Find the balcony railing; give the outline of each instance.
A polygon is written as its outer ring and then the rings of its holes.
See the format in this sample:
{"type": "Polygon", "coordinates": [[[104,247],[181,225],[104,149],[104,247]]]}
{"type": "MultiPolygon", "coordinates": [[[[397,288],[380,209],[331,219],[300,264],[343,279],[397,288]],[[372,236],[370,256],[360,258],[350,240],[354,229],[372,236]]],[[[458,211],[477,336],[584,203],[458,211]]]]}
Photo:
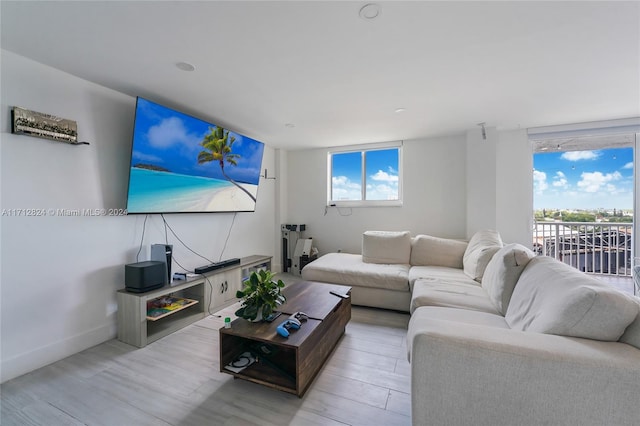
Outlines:
{"type": "Polygon", "coordinates": [[[533,233],[533,250],[538,254],[552,257],[570,265],[583,272],[608,276],[627,277],[632,277],[632,223],[568,222],[535,222],[533,233]]]}

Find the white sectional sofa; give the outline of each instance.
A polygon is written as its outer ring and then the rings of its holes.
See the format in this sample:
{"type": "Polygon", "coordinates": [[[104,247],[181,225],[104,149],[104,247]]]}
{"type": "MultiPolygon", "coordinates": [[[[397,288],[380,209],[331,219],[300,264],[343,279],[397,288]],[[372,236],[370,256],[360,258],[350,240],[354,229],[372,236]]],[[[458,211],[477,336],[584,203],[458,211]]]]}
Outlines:
{"type": "Polygon", "coordinates": [[[411,312],[407,343],[412,375],[412,421],[414,425],[640,425],[640,300],[624,294],[587,275],[551,258],[537,257],[528,249],[518,244],[504,245],[496,231],[481,231],[465,242],[422,235],[411,238],[408,232],[369,231],[364,234],[362,255],[338,253],[328,254],[309,264],[302,271],[303,279],[352,285],[352,303],[411,312]]]}

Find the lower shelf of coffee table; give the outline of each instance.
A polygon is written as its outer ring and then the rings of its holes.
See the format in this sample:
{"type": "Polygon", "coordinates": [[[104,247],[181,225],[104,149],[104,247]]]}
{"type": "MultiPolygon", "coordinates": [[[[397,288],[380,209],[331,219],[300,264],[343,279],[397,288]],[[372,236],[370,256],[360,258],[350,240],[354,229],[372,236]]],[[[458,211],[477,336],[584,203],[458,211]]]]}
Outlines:
{"type": "MultiPolygon", "coordinates": [[[[296,351],[289,349],[279,347],[277,352],[271,359],[264,356],[258,356],[258,360],[241,371],[237,373],[224,369],[223,371],[236,377],[240,378],[271,387],[287,392],[297,394],[296,390],[297,386],[295,374],[295,363],[296,351]]],[[[241,347],[254,346],[243,340],[242,341],[228,342],[227,343],[237,348],[241,347]]],[[[232,360],[245,351],[240,350],[232,360]]],[[[270,344],[270,347],[275,347],[270,344]]],[[[235,339],[241,339],[236,337],[235,339]]]]}
{"type": "Polygon", "coordinates": [[[275,321],[271,323],[250,323],[243,319],[235,319],[230,329],[220,328],[220,371],[247,380],[297,395],[303,396],[335,347],[343,334],[351,315],[350,299],[340,300],[336,307],[323,321],[311,319],[303,323],[301,328],[291,332],[289,337],[285,338],[277,334],[276,328],[282,321],[275,321]],[[258,361],[237,373],[228,370],[223,367],[238,358],[246,350],[258,355],[258,361]],[[268,356],[261,356],[261,347],[266,347],[272,353],[268,356]]]}
{"type": "Polygon", "coordinates": [[[221,329],[220,342],[221,371],[237,377],[294,394],[299,394],[306,383],[300,381],[298,360],[304,360],[307,347],[321,335],[321,321],[311,319],[304,323],[299,330],[292,331],[289,339],[277,335],[276,328],[281,322],[276,321],[272,323],[250,324],[246,320],[238,319],[232,323],[232,329],[221,329]],[[238,373],[227,370],[224,367],[247,351],[257,355],[257,361],[238,373]],[[268,340],[246,334],[252,334],[244,330],[245,335],[241,336],[229,334],[228,330],[238,331],[247,327],[258,329],[267,329],[268,340]],[[270,355],[262,355],[266,351],[261,348],[266,348],[270,355]]]}

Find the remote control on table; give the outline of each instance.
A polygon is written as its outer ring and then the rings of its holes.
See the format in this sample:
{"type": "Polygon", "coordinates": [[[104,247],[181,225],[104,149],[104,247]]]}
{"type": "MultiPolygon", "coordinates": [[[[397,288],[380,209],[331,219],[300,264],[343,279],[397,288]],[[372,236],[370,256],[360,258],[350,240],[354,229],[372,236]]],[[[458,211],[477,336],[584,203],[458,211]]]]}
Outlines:
{"type": "Polygon", "coordinates": [[[281,315],[281,314],[282,313],[277,311],[272,313],[265,318],[264,317],[264,321],[269,322],[271,322],[277,318],[281,315]]]}
{"type": "Polygon", "coordinates": [[[343,294],[341,294],[333,291],[329,291],[331,292],[329,293],[344,299],[347,299],[351,296],[343,294]]]}

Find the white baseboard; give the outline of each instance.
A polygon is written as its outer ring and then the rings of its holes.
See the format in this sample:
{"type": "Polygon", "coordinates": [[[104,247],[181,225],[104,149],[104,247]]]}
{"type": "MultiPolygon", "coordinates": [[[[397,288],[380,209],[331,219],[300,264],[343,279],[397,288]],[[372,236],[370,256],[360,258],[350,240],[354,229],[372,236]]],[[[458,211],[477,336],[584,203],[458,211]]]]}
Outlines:
{"type": "Polygon", "coordinates": [[[84,333],[33,350],[7,359],[2,359],[0,369],[1,384],[5,382],[72,355],[116,337],[116,326],[115,322],[88,331],[84,333]]]}

